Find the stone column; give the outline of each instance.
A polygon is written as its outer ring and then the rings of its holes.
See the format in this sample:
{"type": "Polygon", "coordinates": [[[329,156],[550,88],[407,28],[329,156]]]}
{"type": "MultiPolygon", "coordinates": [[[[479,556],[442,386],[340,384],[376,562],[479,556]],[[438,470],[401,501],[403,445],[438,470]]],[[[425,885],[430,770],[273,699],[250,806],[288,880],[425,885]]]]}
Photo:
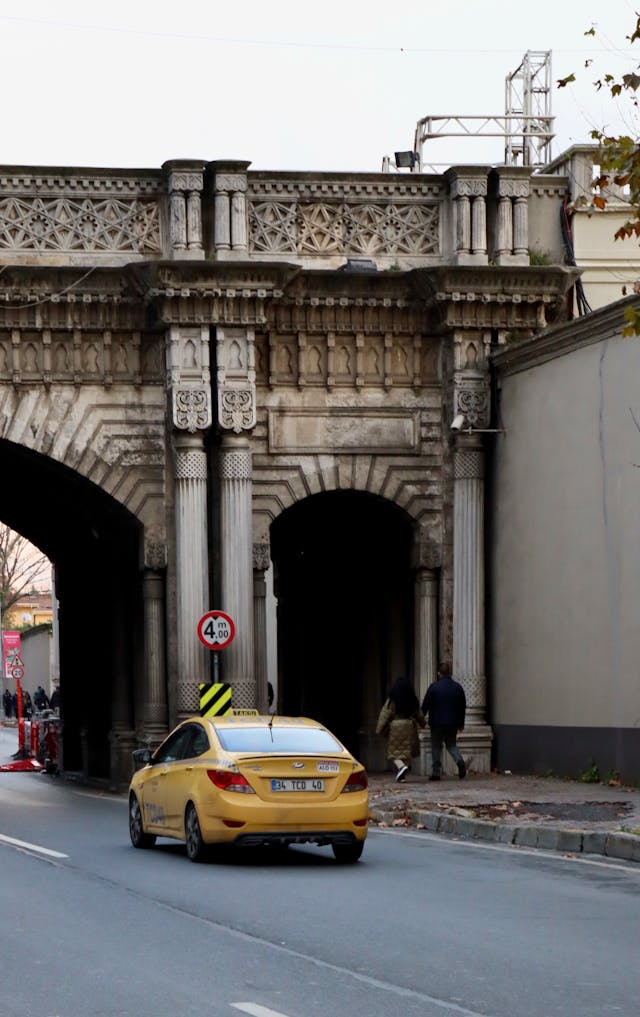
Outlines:
{"type": "Polygon", "coordinates": [[[125,616],[126,608],[121,602],[114,610],[112,638],[114,673],[114,683],[111,710],[112,721],[109,736],[110,768],[110,779],[114,787],[122,787],[127,784],[133,771],[131,754],[136,744],[131,707],[131,691],[129,685],[129,678],[131,663],[126,652],[129,642],[127,631],[130,619],[125,616]]]}
{"type": "MultiPolygon", "coordinates": [[[[415,636],[415,690],[421,705],[428,687],[435,678],[438,660],[438,584],[436,571],[428,568],[418,568],[415,573],[414,586],[415,618],[415,636]]],[[[429,727],[419,731],[420,752],[418,766],[420,774],[427,776],[431,771],[431,745],[429,727]]]]}
{"type": "Polygon", "coordinates": [[[454,455],[453,585],[453,675],[464,687],[467,699],[467,719],[465,733],[461,741],[463,752],[471,768],[481,772],[489,772],[491,732],[486,725],[486,706],[484,590],[485,577],[484,562],[484,453],[479,434],[458,434],[454,455]]]}
{"type": "Polygon", "coordinates": [[[216,161],[206,164],[214,196],[214,252],[216,257],[221,260],[246,256],[248,248],[248,223],[246,194],[248,189],[247,172],[250,161],[216,161]]]}
{"type": "Polygon", "coordinates": [[[155,745],[161,741],[167,732],[167,703],[165,661],[165,635],[164,614],[165,594],[163,573],[147,567],[143,575],[144,626],[145,636],[144,659],[145,677],[144,694],[142,706],[143,728],[143,739],[146,744],[155,745]]]}
{"type": "Polygon", "coordinates": [[[428,568],[420,568],[415,571],[414,590],[415,612],[415,677],[416,693],[421,703],[429,685],[435,679],[438,661],[438,614],[437,610],[438,596],[438,584],[436,571],[428,568]]]}
{"type": "Polygon", "coordinates": [[[253,611],[254,633],[254,671],[256,683],[256,699],[257,707],[262,714],[268,712],[268,662],[265,573],[270,563],[270,550],[268,544],[253,544],[253,611]]]}
{"type": "Polygon", "coordinates": [[[526,256],[528,260],[528,197],[519,195],[514,198],[513,217],[513,221],[514,233],[513,237],[514,255],[526,256]]]}
{"type": "Polygon", "coordinates": [[[487,243],[486,201],[489,168],[481,166],[455,166],[446,171],[452,205],[453,229],[453,261],[457,264],[472,265],[488,264],[487,243]]]}
{"type": "Polygon", "coordinates": [[[455,228],[455,248],[457,252],[469,253],[471,232],[470,223],[470,202],[469,197],[465,194],[460,194],[454,204],[455,228]]]}
{"type": "Polygon", "coordinates": [[[178,671],[177,710],[179,718],[199,710],[199,683],[210,679],[210,653],[198,639],[196,629],[198,620],[209,608],[207,516],[207,458],[201,432],[175,433],[175,505],[176,527],[177,613],[177,667],[178,671]]]}
{"type": "Polygon", "coordinates": [[[511,199],[503,195],[499,198],[498,203],[497,231],[496,238],[495,254],[501,257],[504,255],[510,255],[512,251],[513,240],[512,213],[511,199]]]}
{"type": "Polygon", "coordinates": [[[219,473],[220,487],[220,517],[222,609],[233,618],[236,628],[235,639],[225,651],[222,661],[223,679],[232,685],[234,706],[241,708],[255,708],[257,704],[256,676],[254,670],[253,617],[252,504],[252,461],[248,437],[242,434],[224,433],[221,440],[219,473]]]}
{"type": "Polygon", "coordinates": [[[169,195],[169,238],[171,257],[191,260],[204,258],[202,235],[201,193],[203,189],[204,165],[200,160],[169,160],[163,164],[163,170],[166,176],[169,195]]]}
{"type": "Polygon", "coordinates": [[[472,254],[476,256],[487,256],[487,250],[486,200],[483,195],[479,195],[474,198],[472,208],[472,254]]]}
{"type": "Polygon", "coordinates": [[[493,201],[497,203],[495,238],[495,245],[492,255],[498,265],[529,265],[528,202],[530,187],[531,167],[499,166],[492,171],[490,185],[493,201]]]}

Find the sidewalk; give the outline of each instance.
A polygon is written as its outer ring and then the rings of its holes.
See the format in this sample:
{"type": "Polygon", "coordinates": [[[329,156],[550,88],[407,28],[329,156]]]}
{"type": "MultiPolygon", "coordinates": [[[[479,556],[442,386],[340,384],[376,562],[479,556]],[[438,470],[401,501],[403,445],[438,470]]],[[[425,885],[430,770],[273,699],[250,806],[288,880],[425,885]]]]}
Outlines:
{"type": "Polygon", "coordinates": [[[498,773],[486,774],[469,773],[464,780],[446,776],[439,782],[429,782],[427,778],[410,774],[404,783],[396,783],[393,772],[369,775],[370,805],[370,821],[373,826],[423,829],[456,837],[524,847],[559,851],[569,854],[601,855],[640,863],[640,789],[636,788],[551,778],[498,773]]]}

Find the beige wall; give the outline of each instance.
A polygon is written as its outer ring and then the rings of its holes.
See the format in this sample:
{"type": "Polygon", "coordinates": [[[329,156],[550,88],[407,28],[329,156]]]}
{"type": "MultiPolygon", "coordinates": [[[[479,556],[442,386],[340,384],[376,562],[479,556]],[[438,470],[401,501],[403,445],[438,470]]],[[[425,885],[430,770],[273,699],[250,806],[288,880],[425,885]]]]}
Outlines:
{"type": "Polygon", "coordinates": [[[621,304],[522,345],[519,364],[497,357],[500,377],[502,422],[507,433],[498,437],[494,491],[491,602],[493,723],[503,725],[640,728],[640,627],[637,620],[640,597],[640,544],[639,535],[640,477],[640,339],[620,339],[621,304]],[[536,350],[543,359],[535,364],[536,350]]]}

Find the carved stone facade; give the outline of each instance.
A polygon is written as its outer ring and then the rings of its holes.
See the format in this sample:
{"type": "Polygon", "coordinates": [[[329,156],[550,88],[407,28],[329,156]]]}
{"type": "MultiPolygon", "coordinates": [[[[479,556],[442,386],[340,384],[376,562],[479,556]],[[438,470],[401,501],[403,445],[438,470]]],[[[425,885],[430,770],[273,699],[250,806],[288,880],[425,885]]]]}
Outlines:
{"type": "MultiPolygon", "coordinates": [[[[533,270],[520,263],[527,232],[527,178],[476,167],[444,177],[254,173],[245,162],[170,161],[154,174],[0,169],[0,455],[28,470],[31,500],[41,494],[38,517],[25,498],[0,497],[1,517],[51,549],[62,576],[61,603],[83,605],[79,591],[68,592],[86,566],[89,583],[94,540],[105,577],[105,612],[124,583],[130,610],[106,619],[122,651],[104,664],[106,697],[113,704],[109,738],[111,773],[124,773],[131,744],[156,742],[175,720],[198,709],[198,685],[214,675],[214,661],[196,637],[197,617],[214,606],[235,615],[238,635],[217,666],[233,686],[236,706],[266,705],[267,620],[264,577],[271,563],[273,524],[317,495],[350,492],[367,506],[390,505],[411,535],[411,555],[399,584],[411,590],[410,603],[397,596],[393,606],[412,646],[407,667],[423,693],[439,656],[452,657],[469,693],[474,766],[489,769],[491,734],[486,724],[483,599],[484,432],[493,422],[487,355],[513,335],[531,335],[560,313],[572,275],[559,266],[533,270]],[[81,551],[47,530],[49,495],[84,533],[81,551]],[[468,433],[451,436],[450,421],[463,413],[468,433]],[[351,271],[363,257],[379,271],[351,271]],[[488,264],[496,249],[504,263],[488,264]]],[[[68,738],[82,730],[83,766],[100,770],[100,735],[84,717],[69,712],[68,738]]],[[[366,763],[378,759],[370,718],[382,690],[370,681],[361,692],[366,705],[358,735],[366,763]]],[[[67,628],[62,640],[62,671],[75,695],[82,682],[81,655],[71,647],[67,628]]]]}

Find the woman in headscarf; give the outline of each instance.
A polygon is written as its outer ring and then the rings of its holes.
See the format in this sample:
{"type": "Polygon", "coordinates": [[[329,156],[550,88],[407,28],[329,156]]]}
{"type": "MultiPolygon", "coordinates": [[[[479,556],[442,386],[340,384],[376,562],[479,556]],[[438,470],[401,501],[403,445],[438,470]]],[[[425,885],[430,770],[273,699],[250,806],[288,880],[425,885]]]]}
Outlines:
{"type": "Polygon", "coordinates": [[[402,676],[396,679],[380,712],[375,733],[387,735],[387,759],[392,760],[397,769],[395,781],[404,781],[411,765],[411,759],[419,755],[418,727],[426,727],[425,716],[420,709],[419,702],[412,685],[407,678],[402,676]]]}

